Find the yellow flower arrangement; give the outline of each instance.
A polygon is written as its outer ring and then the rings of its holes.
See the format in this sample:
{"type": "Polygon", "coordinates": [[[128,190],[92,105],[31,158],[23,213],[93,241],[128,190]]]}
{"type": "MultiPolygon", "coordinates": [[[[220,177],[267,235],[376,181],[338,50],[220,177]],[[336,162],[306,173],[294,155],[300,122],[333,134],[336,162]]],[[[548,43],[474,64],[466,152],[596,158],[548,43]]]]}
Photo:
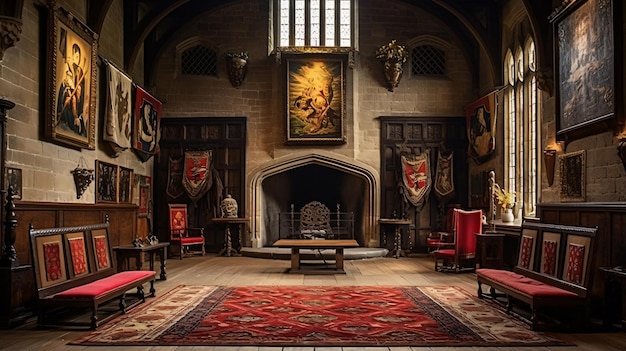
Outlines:
{"type": "Polygon", "coordinates": [[[494,187],[495,193],[494,195],[498,201],[498,202],[502,209],[508,209],[513,207],[515,203],[516,195],[515,197],[515,192],[503,190],[498,184],[494,182],[494,187]]]}

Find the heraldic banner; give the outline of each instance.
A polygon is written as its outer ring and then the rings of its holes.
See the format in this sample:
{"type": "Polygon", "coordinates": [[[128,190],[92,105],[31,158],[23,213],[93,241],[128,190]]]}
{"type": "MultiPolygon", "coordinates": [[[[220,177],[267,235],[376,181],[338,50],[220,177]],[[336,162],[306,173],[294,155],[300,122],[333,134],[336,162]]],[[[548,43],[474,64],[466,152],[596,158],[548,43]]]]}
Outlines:
{"type": "Polygon", "coordinates": [[[166,190],[166,195],[172,199],[176,199],[184,194],[184,190],[182,186],[183,168],[183,157],[179,155],[176,157],[170,156],[168,160],[168,180],[166,190]]]}
{"type": "Polygon", "coordinates": [[[213,182],[213,178],[211,173],[212,151],[208,150],[201,151],[185,151],[184,156],[184,169],[182,183],[190,199],[195,203],[206,194],[211,187],[213,182]]]}
{"type": "Polygon", "coordinates": [[[474,160],[479,164],[483,163],[491,157],[495,150],[496,125],[497,115],[496,110],[497,106],[496,101],[496,91],[491,93],[466,106],[465,109],[467,122],[469,146],[469,153],[474,160]]]}
{"type": "Polygon", "coordinates": [[[134,121],[133,140],[133,148],[140,159],[144,162],[160,151],[159,143],[160,135],[160,122],[162,107],[162,103],[151,95],[140,86],[136,86],[134,115],[133,117],[134,121]]]}
{"type": "Polygon", "coordinates": [[[105,125],[103,139],[109,143],[114,153],[113,157],[117,157],[121,151],[130,148],[131,144],[131,98],[131,94],[132,80],[111,64],[107,62],[106,66],[108,81],[108,92],[107,97],[105,125]]]}
{"type": "Polygon", "coordinates": [[[432,182],[431,170],[429,160],[429,152],[428,150],[418,155],[402,155],[401,158],[403,184],[405,197],[414,207],[421,207],[426,200],[429,194],[432,182]]]}
{"type": "Polygon", "coordinates": [[[444,202],[454,196],[455,190],[453,179],[453,152],[446,156],[444,156],[439,150],[438,156],[434,186],[435,194],[440,201],[444,202]]]}

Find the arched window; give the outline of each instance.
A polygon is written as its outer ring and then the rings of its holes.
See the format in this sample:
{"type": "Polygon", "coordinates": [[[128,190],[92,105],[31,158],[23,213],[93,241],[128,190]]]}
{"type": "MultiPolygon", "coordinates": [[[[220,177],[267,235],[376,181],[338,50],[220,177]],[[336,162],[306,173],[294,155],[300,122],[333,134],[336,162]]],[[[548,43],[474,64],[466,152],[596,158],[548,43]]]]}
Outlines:
{"type": "Polygon", "coordinates": [[[517,198],[517,206],[522,206],[524,216],[535,216],[538,199],[539,135],[538,126],[540,122],[538,102],[538,91],[536,73],[535,43],[530,37],[523,45],[516,45],[509,49],[505,55],[503,71],[506,82],[504,90],[505,142],[506,153],[505,160],[506,167],[505,184],[507,189],[515,191],[517,198]]]}
{"type": "Polygon", "coordinates": [[[307,47],[337,47],[352,48],[354,40],[354,17],[356,0],[272,0],[275,11],[273,13],[276,31],[274,32],[276,47],[288,48],[307,47]]]}

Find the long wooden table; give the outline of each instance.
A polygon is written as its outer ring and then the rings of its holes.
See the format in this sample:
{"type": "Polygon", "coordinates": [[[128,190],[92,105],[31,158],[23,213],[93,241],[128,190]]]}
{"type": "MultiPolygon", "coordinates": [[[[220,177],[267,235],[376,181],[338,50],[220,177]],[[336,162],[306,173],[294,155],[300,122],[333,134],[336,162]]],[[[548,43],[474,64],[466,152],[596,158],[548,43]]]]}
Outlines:
{"type": "Polygon", "coordinates": [[[326,240],[310,239],[281,239],[275,242],[273,246],[283,248],[291,248],[291,266],[290,273],[313,274],[345,274],[343,263],[344,257],[344,249],[351,247],[358,247],[359,245],[356,240],[338,240],[330,239],[326,240]],[[319,250],[328,249],[335,249],[335,264],[331,265],[327,264],[314,266],[313,268],[303,268],[300,252],[301,249],[319,250]]]}

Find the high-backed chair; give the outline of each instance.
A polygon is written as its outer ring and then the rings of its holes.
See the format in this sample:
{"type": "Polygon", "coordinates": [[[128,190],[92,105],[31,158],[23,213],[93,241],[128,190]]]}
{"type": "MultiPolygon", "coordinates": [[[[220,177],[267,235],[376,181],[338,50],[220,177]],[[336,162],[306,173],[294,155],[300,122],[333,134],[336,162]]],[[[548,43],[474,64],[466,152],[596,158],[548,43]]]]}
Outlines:
{"type": "Polygon", "coordinates": [[[443,231],[434,231],[430,233],[426,240],[428,251],[430,253],[434,252],[434,251],[451,243],[453,239],[453,218],[454,210],[460,206],[459,204],[449,204],[445,216],[445,222],[443,231]]]}
{"type": "Polygon", "coordinates": [[[198,228],[188,227],[187,204],[169,204],[170,230],[170,252],[174,255],[178,255],[180,259],[189,254],[199,254],[203,256],[205,253],[204,228],[198,228]]]}
{"type": "Polygon", "coordinates": [[[443,272],[458,272],[466,270],[475,270],[476,244],[477,238],[476,234],[482,233],[482,210],[473,210],[467,211],[459,209],[453,209],[453,234],[454,238],[452,242],[434,251],[433,254],[435,258],[435,270],[443,272]]]}

